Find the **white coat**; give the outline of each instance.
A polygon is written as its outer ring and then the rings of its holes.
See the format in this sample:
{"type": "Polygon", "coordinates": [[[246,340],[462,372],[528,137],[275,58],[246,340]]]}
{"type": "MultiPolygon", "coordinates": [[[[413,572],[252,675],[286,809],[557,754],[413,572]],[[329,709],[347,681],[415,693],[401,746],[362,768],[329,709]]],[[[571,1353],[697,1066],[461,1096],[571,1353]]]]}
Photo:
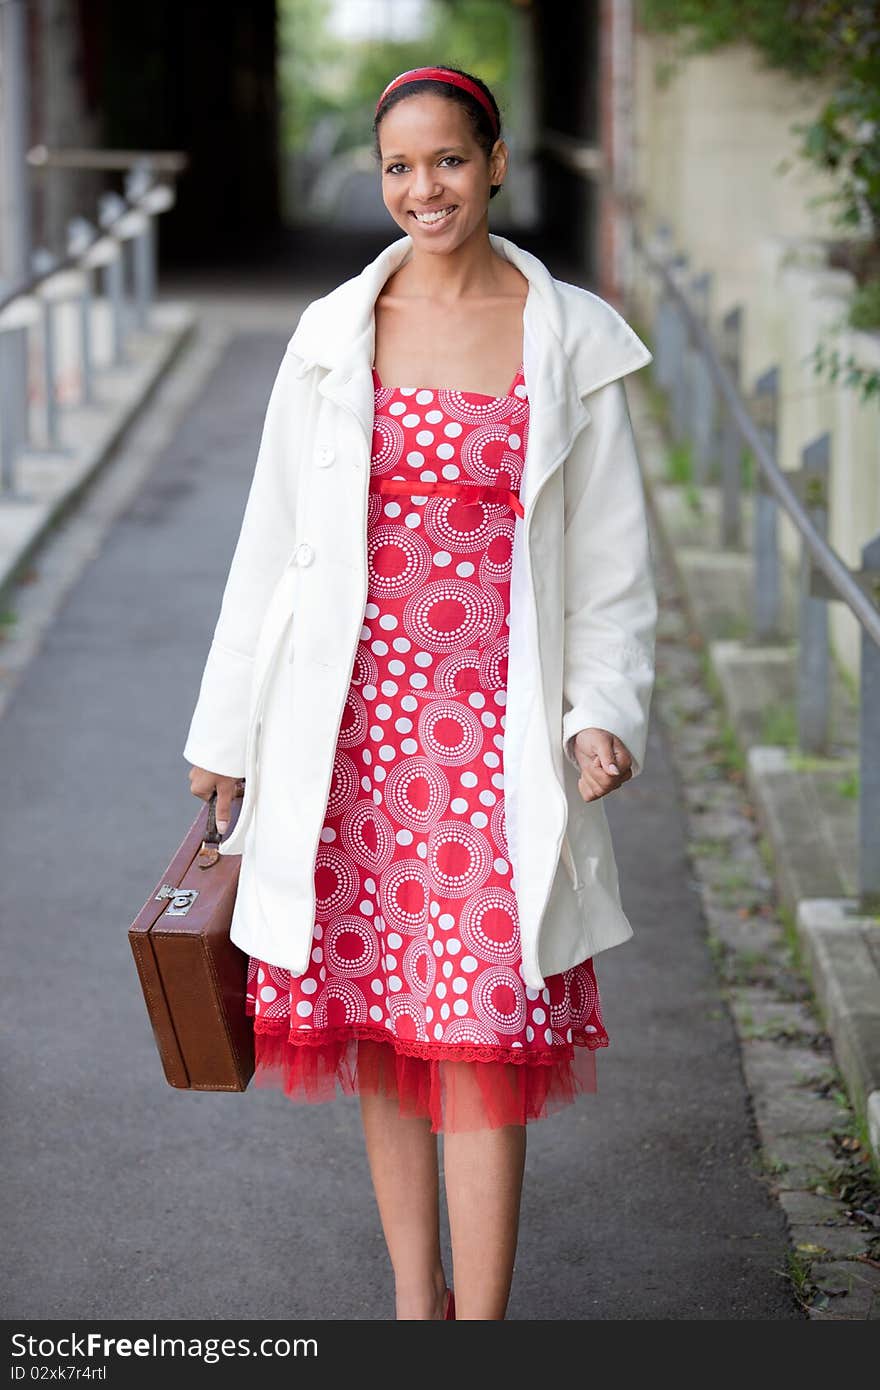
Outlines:
{"type": "MultiPolygon", "coordinates": [[[[553,277],[540,259],[506,238],[490,233],[491,245],[530,281],[524,309],[524,378],[531,409],[520,497],[525,515],[515,520],[503,758],[506,832],[519,918],[525,984],[539,990],[552,975],[629,938],[634,932],[621,906],[617,870],[603,799],[583,801],[572,743],[577,731],[593,725],[618,735],[632,754],[634,777],[643,770],[652,687],[657,606],[643,487],[622,377],[652,360],[650,351],[613,307],[597,295],[553,277]]],[[[250,490],[183,755],[190,762],[213,772],[247,779],[238,822],[219,848],[242,857],[231,935],[240,949],[299,974],[309,967],[315,907],[314,864],[329,793],[335,748],[367,602],[366,523],[373,415],[374,303],[386,279],[414,250],[409,235],[396,239],[358,274],[306,307],[290,339],[271,393],[250,490]]]]}

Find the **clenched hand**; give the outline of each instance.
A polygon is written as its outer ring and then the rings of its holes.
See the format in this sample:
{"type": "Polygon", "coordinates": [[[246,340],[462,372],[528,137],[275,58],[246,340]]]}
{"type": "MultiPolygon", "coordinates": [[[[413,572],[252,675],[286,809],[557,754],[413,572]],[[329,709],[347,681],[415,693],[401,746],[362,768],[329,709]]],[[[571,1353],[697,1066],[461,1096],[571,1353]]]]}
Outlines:
{"type": "Polygon", "coordinates": [[[231,803],[241,779],[217,774],[193,765],[190,770],[189,778],[192,794],[207,802],[217,790],[216,809],[216,821],[218,829],[222,835],[227,828],[231,812],[231,803]]]}
{"type": "Polygon", "coordinates": [[[616,789],[632,777],[632,758],[628,750],[619,738],[606,730],[598,728],[586,728],[577,734],[574,745],[574,750],[581,772],[578,788],[584,801],[589,801],[599,798],[616,789]]]}

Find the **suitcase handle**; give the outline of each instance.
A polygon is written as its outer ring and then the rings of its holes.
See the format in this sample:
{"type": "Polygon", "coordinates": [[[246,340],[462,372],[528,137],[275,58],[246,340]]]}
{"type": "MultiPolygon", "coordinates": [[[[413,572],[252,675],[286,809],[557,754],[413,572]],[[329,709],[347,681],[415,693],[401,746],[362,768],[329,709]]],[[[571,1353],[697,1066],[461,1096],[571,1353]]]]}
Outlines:
{"type": "MultiPolygon", "coordinates": [[[[206,869],[219,861],[219,851],[218,847],[222,838],[216,824],[216,802],[217,796],[215,788],[208,803],[207,825],[205,833],[196,861],[201,869],[206,869]]],[[[233,798],[242,797],[244,792],[244,779],[238,779],[233,792],[233,798]]]]}

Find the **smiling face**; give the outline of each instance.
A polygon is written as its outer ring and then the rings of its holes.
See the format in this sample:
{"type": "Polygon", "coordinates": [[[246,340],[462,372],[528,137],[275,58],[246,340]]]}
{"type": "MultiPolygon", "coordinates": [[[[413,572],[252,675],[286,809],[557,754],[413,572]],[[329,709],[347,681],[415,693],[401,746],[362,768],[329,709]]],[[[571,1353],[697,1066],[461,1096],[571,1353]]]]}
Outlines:
{"type": "Polygon", "coordinates": [[[424,92],[398,101],[382,118],[378,130],[382,159],[382,193],[386,208],[402,230],[412,236],[416,247],[448,251],[471,236],[486,221],[491,185],[503,182],[507,166],[508,149],[502,139],[496,141],[489,160],[475,138],[470,120],[458,102],[424,92]]]}

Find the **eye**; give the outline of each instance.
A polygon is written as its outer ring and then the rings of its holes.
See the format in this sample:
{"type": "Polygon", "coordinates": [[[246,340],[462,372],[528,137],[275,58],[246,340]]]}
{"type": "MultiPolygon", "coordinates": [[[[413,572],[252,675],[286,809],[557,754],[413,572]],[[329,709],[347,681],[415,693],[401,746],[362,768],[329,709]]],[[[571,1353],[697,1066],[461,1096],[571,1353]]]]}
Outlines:
{"type": "MultiPolygon", "coordinates": [[[[399,162],[386,167],[385,174],[392,174],[394,170],[407,167],[403,163],[399,162]]],[[[455,160],[455,166],[464,162],[461,156],[450,155],[442,158],[440,162],[444,163],[448,160],[455,160]]]]}

